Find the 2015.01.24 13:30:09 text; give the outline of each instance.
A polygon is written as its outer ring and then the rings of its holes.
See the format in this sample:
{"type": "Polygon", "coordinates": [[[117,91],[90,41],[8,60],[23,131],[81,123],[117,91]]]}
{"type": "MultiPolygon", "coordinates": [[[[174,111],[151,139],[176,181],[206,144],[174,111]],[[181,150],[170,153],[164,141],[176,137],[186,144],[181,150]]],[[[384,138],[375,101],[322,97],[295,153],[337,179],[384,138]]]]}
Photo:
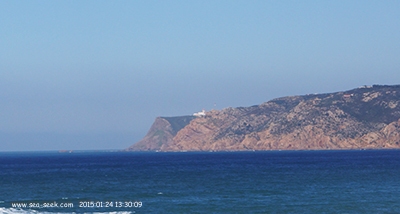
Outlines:
{"type": "Polygon", "coordinates": [[[79,202],[79,207],[82,208],[105,208],[109,207],[124,208],[139,208],[143,206],[143,203],[140,201],[104,201],[106,202],[100,201],[83,201],[79,202]]]}

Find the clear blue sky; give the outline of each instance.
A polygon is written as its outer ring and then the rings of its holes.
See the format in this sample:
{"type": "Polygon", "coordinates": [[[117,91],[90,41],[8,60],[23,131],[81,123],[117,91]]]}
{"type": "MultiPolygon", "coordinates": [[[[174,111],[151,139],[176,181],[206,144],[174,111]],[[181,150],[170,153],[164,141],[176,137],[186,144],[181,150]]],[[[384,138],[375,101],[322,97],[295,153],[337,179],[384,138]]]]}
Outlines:
{"type": "Polygon", "coordinates": [[[168,116],[187,115],[197,111],[260,104],[276,97],[348,90],[362,85],[381,84],[400,84],[400,1],[354,1],[350,0],[336,1],[215,1],[150,1],[55,1],[51,0],[34,1],[3,0],[0,4],[0,151],[50,150],[73,149],[123,149],[143,138],[156,116],[168,116]]]}

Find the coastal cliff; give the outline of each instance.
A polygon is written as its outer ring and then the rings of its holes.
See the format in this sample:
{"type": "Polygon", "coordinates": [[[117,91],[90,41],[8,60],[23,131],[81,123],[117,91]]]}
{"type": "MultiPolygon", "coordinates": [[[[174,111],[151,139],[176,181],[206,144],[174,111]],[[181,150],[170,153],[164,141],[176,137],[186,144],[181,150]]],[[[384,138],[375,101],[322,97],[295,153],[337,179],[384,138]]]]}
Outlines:
{"type": "Polygon", "coordinates": [[[309,150],[332,149],[365,149],[400,148],[400,85],[390,86],[375,85],[373,86],[365,86],[347,91],[331,93],[299,96],[292,96],[274,99],[262,104],[248,107],[228,108],[221,110],[206,111],[205,116],[194,117],[188,116],[165,118],[161,117],[157,118],[144,139],[125,150],[132,151],[230,151],[253,150],[309,150]]]}
{"type": "Polygon", "coordinates": [[[157,117],[146,135],[143,139],[132,146],[128,148],[128,150],[149,151],[164,149],[165,145],[168,145],[173,142],[173,139],[180,130],[189,124],[190,121],[196,117],[193,116],[181,116],[177,117],[157,117]]]}

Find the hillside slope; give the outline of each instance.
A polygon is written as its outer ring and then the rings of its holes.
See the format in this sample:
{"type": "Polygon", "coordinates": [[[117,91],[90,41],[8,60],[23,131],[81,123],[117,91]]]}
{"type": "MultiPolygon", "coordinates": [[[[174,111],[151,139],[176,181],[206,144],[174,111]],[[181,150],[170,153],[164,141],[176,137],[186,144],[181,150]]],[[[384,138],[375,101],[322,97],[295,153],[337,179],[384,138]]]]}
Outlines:
{"type": "Polygon", "coordinates": [[[262,104],[249,107],[228,108],[218,111],[214,110],[207,112],[205,117],[190,117],[186,122],[178,123],[179,128],[173,129],[170,122],[166,123],[156,120],[148,134],[143,140],[127,149],[128,150],[195,151],[269,150],[291,150],[350,149],[395,148],[400,148],[400,85],[388,86],[375,85],[370,87],[364,87],[342,92],[277,98],[262,104]],[[165,134],[154,137],[154,125],[165,134]]]}
{"type": "Polygon", "coordinates": [[[173,137],[183,128],[188,125],[191,120],[196,117],[190,116],[180,116],[178,117],[157,117],[145,137],[140,141],[136,143],[127,149],[128,150],[145,151],[149,151],[160,150],[163,145],[167,145],[173,141],[173,137]]]}

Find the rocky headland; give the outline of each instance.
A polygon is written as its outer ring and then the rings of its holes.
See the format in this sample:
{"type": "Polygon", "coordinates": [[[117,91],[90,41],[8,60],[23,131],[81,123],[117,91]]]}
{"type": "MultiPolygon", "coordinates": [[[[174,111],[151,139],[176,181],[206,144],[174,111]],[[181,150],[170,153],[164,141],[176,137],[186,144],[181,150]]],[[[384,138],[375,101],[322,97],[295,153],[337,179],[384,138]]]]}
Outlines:
{"type": "Polygon", "coordinates": [[[369,149],[400,148],[400,85],[389,86],[383,85],[375,85],[373,86],[364,86],[347,91],[331,93],[284,97],[275,99],[258,105],[247,107],[229,108],[205,112],[206,115],[171,117],[157,117],[145,138],[126,149],[130,151],[232,151],[255,150],[316,150],[339,149],[369,149]]]}

